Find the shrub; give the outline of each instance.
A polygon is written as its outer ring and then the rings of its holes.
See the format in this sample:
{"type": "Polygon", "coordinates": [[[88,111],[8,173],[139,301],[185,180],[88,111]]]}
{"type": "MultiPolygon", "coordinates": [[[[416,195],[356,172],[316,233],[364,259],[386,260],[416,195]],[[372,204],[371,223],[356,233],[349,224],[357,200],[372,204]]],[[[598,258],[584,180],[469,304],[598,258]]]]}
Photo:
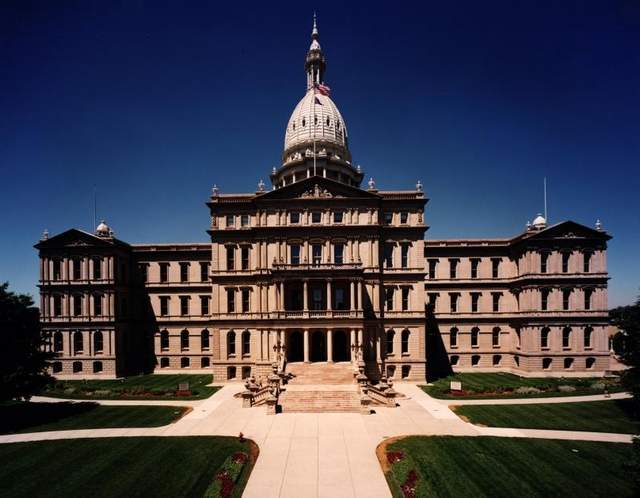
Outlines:
{"type": "Polygon", "coordinates": [[[73,394],[76,392],[76,388],[72,387],[68,387],[63,390],[64,394],[69,395],[73,394]]]}
{"type": "Polygon", "coordinates": [[[602,382],[596,382],[590,385],[591,389],[596,390],[603,391],[606,387],[606,385],[602,382]]]}
{"type": "Polygon", "coordinates": [[[558,387],[558,391],[566,393],[570,392],[574,392],[576,391],[576,387],[569,385],[561,385],[559,386],[558,387]]]}
{"type": "Polygon", "coordinates": [[[107,389],[103,389],[101,390],[97,390],[94,392],[95,396],[102,397],[106,397],[111,396],[112,392],[111,390],[107,389]]]}
{"type": "Polygon", "coordinates": [[[160,388],[153,388],[149,390],[149,393],[154,396],[161,396],[167,393],[166,389],[160,388]]]}
{"type": "Polygon", "coordinates": [[[129,388],[129,394],[131,395],[135,395],[137,396],[145,394],[148,390],[143,386],[133,386],[129,388]]]}
{"type": "Polygon", "coordinates": [[[538,388],[534,387],[526,386],[522,386],[517,388],[514,392],[517,394],[536,394],[542,392],[542,390],[538,388]]]}

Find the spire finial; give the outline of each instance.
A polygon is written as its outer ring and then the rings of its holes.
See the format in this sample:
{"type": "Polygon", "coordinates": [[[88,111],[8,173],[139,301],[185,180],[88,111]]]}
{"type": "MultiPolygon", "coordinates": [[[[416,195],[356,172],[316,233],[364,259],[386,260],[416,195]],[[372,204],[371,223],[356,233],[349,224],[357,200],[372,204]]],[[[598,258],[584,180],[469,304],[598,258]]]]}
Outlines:
{"type": "Polygon", "coordinates": [[[319,34],[317,27],[317,20],[316,13],[314,10],[313,19],[312,38],[313,39],[318,39],[316,38],[320,35],[319,34]]]}

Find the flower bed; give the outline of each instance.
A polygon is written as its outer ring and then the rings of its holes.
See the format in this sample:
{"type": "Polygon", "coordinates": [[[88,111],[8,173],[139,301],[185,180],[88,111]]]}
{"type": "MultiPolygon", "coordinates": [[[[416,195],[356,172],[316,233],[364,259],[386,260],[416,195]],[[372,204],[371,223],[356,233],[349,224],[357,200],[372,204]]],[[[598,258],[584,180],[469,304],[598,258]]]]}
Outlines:
{"type": "Polygon", "coordinates": [[[203,498],[230,498],[237,482],[240,477],[245,466],[249,459],[248,455],[243,452],[237,452],[227,458],[215,476],[213,483],[207,489],[203,498]]]}
{"type": "Polygon", "coordinates": [[[413,460],[403,452],[390,450],[386,452],[386,458],[390,468],[390,476],[400,490],[402,498],[417,498],[418,492],[420,485],[420,479],[413,460]]]}

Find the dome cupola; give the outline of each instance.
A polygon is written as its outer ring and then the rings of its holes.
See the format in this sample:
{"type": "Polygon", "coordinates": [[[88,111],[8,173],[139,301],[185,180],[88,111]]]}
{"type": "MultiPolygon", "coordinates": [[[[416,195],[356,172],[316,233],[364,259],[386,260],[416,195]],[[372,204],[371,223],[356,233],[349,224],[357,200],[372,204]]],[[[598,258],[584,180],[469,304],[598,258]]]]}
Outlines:
{"type": "Polygon", "coordinates": [[[339,110],[329,95],[331,91],[324,81],[326,61],[320,45],[316,18],[314,14],[311,43],[305,59],[305,70],[307,78],[306,93],[293,110],[286,128],[282,166],[274,171],[271,176],[271,181],[276,188],[316,175],[330,178],[354,186],[359,186],[364,175],[361,169],[352,165],[352,160],[348,145],[348,136],[346,124],[339,110]]]}

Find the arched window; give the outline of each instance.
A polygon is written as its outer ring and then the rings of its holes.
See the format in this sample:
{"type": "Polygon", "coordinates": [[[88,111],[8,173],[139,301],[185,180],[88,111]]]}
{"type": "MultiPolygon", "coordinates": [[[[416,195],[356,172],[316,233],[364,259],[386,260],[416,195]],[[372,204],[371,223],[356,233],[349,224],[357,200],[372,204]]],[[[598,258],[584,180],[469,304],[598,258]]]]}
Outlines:
{"type": "Polygon", "coordinates": [[[163,330],[160,334],[160,344],[161,350],[168,350],[169,348],[169,333],[167,330],[163,330]]]}
{"type": "Polygon", "coordinates": [[[190,358],[186,357],[182,357],[180,363],[181,368],[189,368],[190,366],[190,358]]]}
{"type": "Polygon", "coordinates": [[[389,330],[387,331],[386,340],[386,350],[387,354],[393,354],[394,346],[394,340],[395,334],[394,330],[389,330]]]}
{"type": "Polygon", "coordinates": [[[181,345],[181,349],[184,350],[188,350],[189,348],[189,333],[187,329],[181,331],[180,335],[181,345]]]}
{"type": "Polygon", "coordinates": [[[401,338],[401,353],[404,354],[408,354],[409,352],[409,344],[410,330],[406,329],[402,331],[401,338]]]}
{"type": "Polygon", "coordinates": [[[82,362],[78,361],[74,361],[72,365],[72,369],[73,373],[78,373],[82,372],[82,362]]]}
{"type": "Polygon", "coordinates": [[[210,335],[209,330],[205,329],[201,331],[201,349],[206,350],[210,349],[210,335]]]}
{"type": "Polygon", "coordinates": [[[584,330],[584,348],[591,348],[592,346],[592,342],[593,328],[589,326],[586,326],[584,330]]]}
{"type": "Polygon", "coordinates": [[[228,355],[235,355],[236,353],[236,335],[234,331],[230,330],[227,334],[227,351],[228,355]]]}
{"type": "Polygon", "coordinates": [[[101,373],[103,370],[103,363],[100,361],[94,361],[92,367],[93,365],[93,373],[101,373]]]}
{"type": "Polygon", "coordinates": [[[102,353],[103,351],[103,334],[101,331],[97,331],[93,333],[93,338],[94,352],[97,353],[102,353]]]}
{"type": "Polygon", "coordinates": [[[73,335],[73,344],[74,354],[81,354],[83,351],[83,336],[82,332],[78,331],[76,331],[73,335]]]}
{"type": "Polygon", "coordinates": [[[500,333],[501,331],[499,327],[494,327],[492,331],[492,346],[495,347],[499,347],[500,345],[500,333]]]}
{"type": "Polygon", "coordinates": [[[571,328],[569,327],[564,327],[562,331],[562,347],[567,349],[570,348],[571,340],[571,328]]]}
{"type": "Polygon", "coordinates": [[[251,335],[249,331],[245,330],[242,334],[242,355],[249,355],[251,351],[251,343],[250,338],[251,340],[251,335]]]}
{"type": "Polygon", "coordinates": [[[450,347],[457,347],[458,345],[458,330],[456,327],[452,327],[450,331],[449,341],[450,343],[450,347]]]}
{"type": "Polygon", "coordinates": [[[479,332],[480,332],[478,327],[473,327],[471,331],[471,346],[474,347],[478,347],[479,343],[479,332]]]}
{"type": "Polygon", "coordinates": [[[541,329],[540,342],[540,347],[543,349],[549,348],[549,341],[550,331],[549,327],[545,327],[541,329]]]}
{"type": "Polygon", "coordinates": [[[63,350],[63,337],[62,332],[58,331],[54,333],[53,338],[53,351],[56,352],[62,352],[63,350]]]}

